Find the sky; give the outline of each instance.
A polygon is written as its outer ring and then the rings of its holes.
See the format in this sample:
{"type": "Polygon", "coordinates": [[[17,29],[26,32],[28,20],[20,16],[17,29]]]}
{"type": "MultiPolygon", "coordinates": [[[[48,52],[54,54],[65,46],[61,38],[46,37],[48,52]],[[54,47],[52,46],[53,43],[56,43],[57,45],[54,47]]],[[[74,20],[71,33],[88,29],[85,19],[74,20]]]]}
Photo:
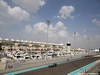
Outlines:
{"type": "Polygon", "coordinates": [[[48,43],[55,43],[59,44],[63,43],[65,45],[69,42],[71,43],[71,47],[73,48],[75,44],[75,48],[80,48],[91,49],[100,48],[100,0],[0,0],[0,38],[4,39],[8,38],[9,40],[13,39],[15,40],[19,39],[20,40],[24,40],[40,42],[47,42],[47,26],[48,28],[48,43]],[[47,20],[51,21],[49,25],[47,25],[47,20]],[[76,32],[76,34],[73,33],[76,32]]]}

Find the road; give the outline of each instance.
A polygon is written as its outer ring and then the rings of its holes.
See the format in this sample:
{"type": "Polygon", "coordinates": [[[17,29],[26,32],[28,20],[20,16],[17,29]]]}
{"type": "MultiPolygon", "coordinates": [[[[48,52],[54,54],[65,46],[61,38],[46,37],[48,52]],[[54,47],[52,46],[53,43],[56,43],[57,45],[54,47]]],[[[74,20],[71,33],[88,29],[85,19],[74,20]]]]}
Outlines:
{"type": "Polygon", "coordinates": [[[15,75],[66,75],[71,72],[75,70],[88,64],[99,59],[100,59],[100,57],[89,57],[91,58],[86,58],[76,61],[70,62],[63,64],[61,64],[55,67],[51,68],[48,67],[40,69],[27,72],[18,74],[15,75]]]}

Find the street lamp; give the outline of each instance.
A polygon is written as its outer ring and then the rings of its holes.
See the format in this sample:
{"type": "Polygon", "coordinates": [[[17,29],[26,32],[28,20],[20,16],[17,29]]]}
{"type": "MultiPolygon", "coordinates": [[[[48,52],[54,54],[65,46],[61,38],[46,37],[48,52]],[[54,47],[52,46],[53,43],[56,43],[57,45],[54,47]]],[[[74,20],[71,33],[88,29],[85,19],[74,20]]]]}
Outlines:
{"type": "MultiPolygon", "coordinates": [[[[51,21],[47,20],[46,19],[47,25],[47,44],[48,42],[48,28],[50,24],[51,21]]],[[[47,59],[47,50],[46,52],[46,61],[47,59]]],[[[47,45],[47,49],[48,51],[48,47],[47,45]]]]}
{"type": "Polygon", "coordinates": [[[46,19],[47,25],[47,44],[48,42],[48,28],[50,24],[51,21],[47,20],[46,19]]]}
{"type": "Polygon", "coordinates": [[[88,47],[88,54],[89,52],[89,37],[87,37],[87,41],[88,47]]]}
{"type": "Polygon", "coordinates": [[[75,50],[75,40],[76,32],[74,32],[74,52],[75,50]]]}

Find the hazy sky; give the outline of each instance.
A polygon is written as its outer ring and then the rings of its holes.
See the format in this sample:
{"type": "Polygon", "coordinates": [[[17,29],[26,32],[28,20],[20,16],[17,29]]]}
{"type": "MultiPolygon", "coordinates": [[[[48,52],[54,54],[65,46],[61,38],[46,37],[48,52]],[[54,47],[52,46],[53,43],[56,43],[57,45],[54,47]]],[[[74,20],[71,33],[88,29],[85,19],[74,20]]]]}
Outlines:
{"type": "Polygon", "coordinates": [[[46,42],[47,40],[47,25],[46,20],[50,20],[51,22],[49,26],[48,39],[49,42],[52,43],[61,43],[66,44],[67,42],[71,42],[73,48],[74,44],[74,38],[73,33],[76,32],[75,40],[75,44],[76,48],[80,47],[81,48],[88,48],[88,41],[89,43],[89,47],[90,49],[95,48],[100,48],[100,0],[0,0],[0,37],[3,39],[7,39],[5,38],[11,39],[18,40],[16,39],[23,40],[33,41],[46,42]],[[87,39],[88,37],[89,39],[89,40],[87,39]]]}

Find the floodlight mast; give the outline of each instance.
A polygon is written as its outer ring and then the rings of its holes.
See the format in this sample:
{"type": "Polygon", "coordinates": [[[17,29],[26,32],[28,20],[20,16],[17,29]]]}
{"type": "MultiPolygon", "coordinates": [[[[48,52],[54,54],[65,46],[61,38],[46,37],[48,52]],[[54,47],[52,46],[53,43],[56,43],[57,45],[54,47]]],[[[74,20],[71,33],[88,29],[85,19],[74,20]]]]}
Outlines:
{"type": "MultiPolygon", "coordinates": [[[[48,29],[51,22],[52,21],[46,20],[47,24],[47,45],[48,43],[48,29]]],[[[46,60],[48,60],[47,57],[48,45],[47,46],[46,56],[46,60]]]]}
{"type": "Polygon", "coordinates": [[[88,49],[88,54],[89,52],[89,37],[87,37],[88,49]]]}
{"type": "Polygon", "coordinates": [[[51,22],[52,21],[47,20],[47,44],[48,42],[48,28],[51,22]]]}
{"type": "Polygon", "coordinates": [[[75,40],[76,32],[74,32],[74,52],[75,50],[75,40]]]}

